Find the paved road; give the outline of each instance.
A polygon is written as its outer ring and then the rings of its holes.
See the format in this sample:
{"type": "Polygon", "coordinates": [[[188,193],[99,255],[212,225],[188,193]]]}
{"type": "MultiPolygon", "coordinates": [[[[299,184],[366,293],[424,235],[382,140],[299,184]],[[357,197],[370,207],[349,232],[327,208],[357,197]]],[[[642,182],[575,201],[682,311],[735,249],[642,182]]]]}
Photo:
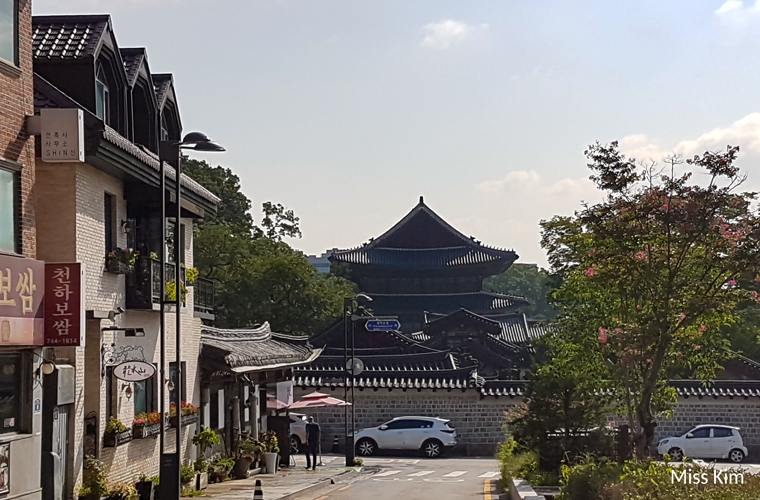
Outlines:
{"type": "Polygon", "coordinates": [[[315,500],[395,499],[410,500],[463,500],[467,499],[490,500],[498,496],[490,494],[495,490],[499,477],[497,461],[491,458],[484,459],[474,458],[442,458],[438,459],[410,458],[366,458],[364,465],[368,473],[339,484],[331,491],[320,494],[315,500]]]}

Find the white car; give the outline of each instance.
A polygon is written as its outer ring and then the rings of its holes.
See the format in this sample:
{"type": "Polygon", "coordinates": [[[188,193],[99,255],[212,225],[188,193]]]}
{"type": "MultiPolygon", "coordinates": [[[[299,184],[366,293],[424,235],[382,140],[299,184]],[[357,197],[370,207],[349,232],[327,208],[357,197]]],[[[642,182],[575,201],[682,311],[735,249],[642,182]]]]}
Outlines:
{"type": "Polygon", "coordinates": [[[361,429],[355,435],[356,451],[357,455],[368,456],[373,455],[379,450],[421,450],[426,457],[433,458],[440,456],[445,449],[456,445],[456,430],[449,425],[449,421],[441,418],[431,417],[404,416],[395,418],[375,428],[361,429]]]}
{"type": "Polygon", "coordinates": [[[695,427],[681,436],[675,437],[668,437],[660,440],[657,446],[657,450],[660,455],[668,454],[675,461],[681,461],[684,456],[692,458],[700,458],[727,459],[735,463],[741,463],[748,453],[744,440],[737,427],[711,424],[707,425],[700,425],[695,427]]]}
{"type": "Polygon", "coordinates": [[[307,418],[304,414],[291,413],[289,414],[290,422],[289,430],[290,434],[290,450],[291,454],[296,454],[300,452],[301,448],[306,442],[306,430],[307,418]]]}

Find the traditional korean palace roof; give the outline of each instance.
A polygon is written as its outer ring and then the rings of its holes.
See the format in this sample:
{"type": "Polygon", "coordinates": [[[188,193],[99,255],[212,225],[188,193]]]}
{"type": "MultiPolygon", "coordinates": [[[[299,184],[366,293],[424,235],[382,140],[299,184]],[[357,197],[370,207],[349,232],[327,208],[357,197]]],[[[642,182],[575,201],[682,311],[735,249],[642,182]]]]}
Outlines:
{"type": "Polygon", "coordinates": [[[488,266],[494,274],[505,271],[518,257],[514,251],[489,247],[482,244],[473,237],[468,237],[456,230],[427,206],[421,196],[419,204],[395,225],[379,237],[360,247],[334,252],[328,259],[333,262],[387,269],[412,270],[435,270],[454,267],[473,266],[488,266]]]}
{"type": "Polygon", "coordinates": [[[272,332],[269,323],[265,322],[260,328],[250,329],[226,330],[204,326],[201,331],[201,365],[210,372],[243,373],[261,371],[293,367],[313,362],[323,350],[312,348],[306,337],[288,335],[272,332]]]}
{"type": "Polygon", "coordinates": [[[540,337],[546,333],[548,326],[543,322],[529,321],[523,313],[485,315],[481,315],[463,308],[458,311],[448,315],[433,313],[426,313],[427,326],[423,332],[414,333],[410,335],[413,339],[423,342],[429,339],[434,331],[446,324],[450,324],[468,320],[481,323],[483,330],[489,333],[493,339],[514,347],[531,341],[540,337]]]}
{"type": "Polygon", "coordinates": [[[522,297],[489,292],[470,292],[468,293],[436,294],[392,294],[372,293],[373,302],[372,306],[374,310],[389,314],[394,311],[404,311],[417,310],[424,311],[436,307],[435,312],[441,316],[449,314],[461,309],[484,311],[506,311],[529,305],[528,301],[522,297]]]}

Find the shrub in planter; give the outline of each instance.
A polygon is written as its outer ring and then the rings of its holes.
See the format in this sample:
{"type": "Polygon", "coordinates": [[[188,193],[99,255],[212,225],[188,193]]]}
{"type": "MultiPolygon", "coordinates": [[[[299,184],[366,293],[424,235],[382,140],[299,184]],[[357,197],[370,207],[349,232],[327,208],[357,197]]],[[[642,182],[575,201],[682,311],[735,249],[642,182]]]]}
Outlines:
{"type": "Polygon", "coordinates": [[[196,473],[193,467],[189,465],[183,464],[181,467],[180,477],[180,481],[183,488],[190,486],[192,482],[195,478],[196,473]]]}
{"type": "Polygon", "coordinates": [[[135,485],[135,488],[141,500],[154,500],[154,481],[145,474],[141,474],[138,480],[135,485]]]}
{"type": "Polygon", "coordinates": [[[104,436],[104,446],[109,447],[114,447],[127,441],[131,440],[131,434],[128,432],[131,430],[118,419],[112,416],[106,425],[104,436]]]}
{"type": "Polygon", "coordinates": [[[221,442],[219,435],[215,431],[210,428],[205,426],[201,426],[201,431],[193,437],[192,442],[195,445],[200,447],[200,457],[205,457],[205,453],[207,449],[221,442]]]}
{"type": "Polygon", "coordinates": [[[77,496],[81,499],[99,499],[104,496],[107,496],[109,491],[107,480],[106,464],[90,456],[85,459],[84,468],[84,480],[81,487],[77,490],[77,496]]]}
{"type": "Polygon", "coordinates": [[[128,483],[123,482],[121,483],[117,483],[111,486],[108,491],[107,498],[109,500],[125,500],[134,499],[137,495],[137,491],[133,485],[128,483]]]}
{"type": "Polygon", "coordinates": [[[220,482],[226,480],[235,463],[234,459],[224,458],[218,458],[213,460],[212,460],[209,466],[209,482],[220,482]]]}

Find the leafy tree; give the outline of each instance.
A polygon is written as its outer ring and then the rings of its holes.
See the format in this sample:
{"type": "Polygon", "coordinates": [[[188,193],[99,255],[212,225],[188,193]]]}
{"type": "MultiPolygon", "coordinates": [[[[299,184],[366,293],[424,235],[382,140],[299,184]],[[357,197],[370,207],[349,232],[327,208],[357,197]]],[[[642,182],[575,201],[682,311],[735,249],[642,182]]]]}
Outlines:
{"type": "Polygon", "coordinates": [[[547,297],[551,291],[550,276],[548,272],[534,264],[524,264],[519,263],[511,265],[504,273],[484,279],[484,287],[486,291],[523,296],[530,302],[530,306],[522,311],[531,319],[547,320],[555,318],[559,311],[547,302],[547,297]]]}
{"type": "Polygon", "coordinates": [[[757,293],[739,285],[741,280],[756,280],[760,261],[760,219],[750,207],[756,194],[736,192],[744,179],[734,164],[739,147],[728,147],[725,152],[707,152],[686,161],[687,165],[707,171],[705,186],[688,184],[691,174],[676,175],[676,169],[686,169],[679,157],[668,158],[669,172],[656,172],[654,163],[640,171],[633,159],[626,159],[618,150],[617,142],[606,146],[597,143],[586,150],[593,181],[609,195],[605,202],[585,208],[571,217],[558,217],[542,222],[542,246],[547,249],[552,270],[560,274],[564,281],[553,296],[564,309],[563,318],[574,322],[575,328],[561,333],[573,339],[596,338],[597,342],[587,356],[599,356],[604,360],[620,406],[627,415],[635,436],[637,457],[647,457],[659,414],[670,410],[677,400],[675,391],[666,384],[669,374],[688,367],[704,380],[712,380],[729,347],[723,327],[733,322],[737,302],[757,298],[757,293]]]}
{"type": "Polygon", "coordinates": [[[302,254],[280,240],[284,237],[300,237],[299,218],[280,204],[269,202],[263,204],[263,216],[260,226],[256,226],[250,214],[251,202],[240,190],[239,178],[229,169],[219,167],[213,168],[204,161],[186,159],[183,163],[186,173],[221,198],[217,212],[195,225],[194,248],[194,263],[201,277],[215,280],[215,324],[223,328],[245,327],[268,320],[275,331],[304,334],[317,332],[333,319],[341,315],[343,297],[351,295],[352,285],[343,279],[333,276],[320,275],[302,254]]]}

